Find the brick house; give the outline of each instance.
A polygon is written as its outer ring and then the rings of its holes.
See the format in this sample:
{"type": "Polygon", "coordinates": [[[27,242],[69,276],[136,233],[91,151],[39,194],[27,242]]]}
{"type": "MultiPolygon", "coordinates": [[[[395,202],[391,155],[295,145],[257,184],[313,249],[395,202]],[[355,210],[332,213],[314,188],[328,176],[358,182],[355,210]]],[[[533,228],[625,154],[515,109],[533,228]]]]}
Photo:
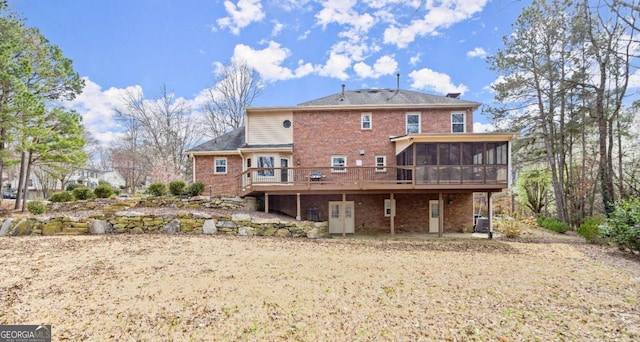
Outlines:
{"type": "Polygon", "coordinates": [[[208,193],[256,197],[263,205],[265,212],[283,213],[301,219],[329,221],[330,233],[350,233],[380,231],[393,233],[397,231],[433,233],[458,232],[474,225],[473,192],[499,192],[510,184],[510,144],[515,134],[473,133],[473,113],[481,104],[460,99],[457,94],[438,96],[400,89],[372,89],[345,91],[344,85],[341,92],[291,107],[247,108],[245,126],[186,151],[193,160],[193,181],[204,182],[208,193]]]}

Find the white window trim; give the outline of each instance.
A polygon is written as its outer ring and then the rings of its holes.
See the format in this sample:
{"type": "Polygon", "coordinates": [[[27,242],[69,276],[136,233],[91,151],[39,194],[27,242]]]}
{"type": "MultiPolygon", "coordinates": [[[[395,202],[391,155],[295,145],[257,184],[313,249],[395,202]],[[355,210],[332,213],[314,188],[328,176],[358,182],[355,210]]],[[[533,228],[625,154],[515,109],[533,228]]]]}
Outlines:
{"type": "Polygon", "coordinates": [[[451,112],[451,117],[450,121],[451,125],[451,133],[455,133],[457,134],[466,132],[466,118],[465,113],[461,112],[453,112],[452,114],[451,112]],[[455,115],[462,115],[463,120],[462,123],[456,123],[456,125],[462,124],[463,127],[462,132],[454,132],[453,126],[454,128],[453,116],[455,115]]]}
{"type": "Polygon", "coordinates": [[[214,174],[227,174],[228,170],[228,161],[226,157],[217,157],[215,158],[214,159],[214,174]],[[225,165],[224,166],[224,172],[218,172],[218,168],[217,161],[221,160],[219,161],[221,161],[223,160],[225,165]]]}
{"type": "Polygon", "coordinates": [[[409,130],[408,127],[409,127],[408,118],[411,115],[417,115],[418,117],[418,132],[416,133],[410,133],[413,134],[421,134],[421,113],[411,112],[413,113],[406,113],[405,120],[405,130],[406,134],[411,134],[407,131],[409,130]]]}
{"type": "Polygon", "coordinates": [[[391,204],[391,199],[384,199],[384,216],[387,217],[391,217],[391,211],[392,213],[391,204]]]}
{"type": "Polygon", "coordinates": [[[331,158],[331,172],[334,173],[344,173],[346,172],[347,162],[347,156],[345,155],[332,155],[331,158]],[[334,165],[334,158],[343,158],[344,160],[344,166],[338,166],[334,165]],[[336,168],[342,168],[342,170],[341,170],[336,168]]]}
{"type": "Polygon", "coordinates": [[[378,155],[374,157],[374,163],[376,167],[375,172],[386,172],[386,156],[384,155],[378,155]],[[383,165],[381,166],[378,165],[378,158],[383,158],[383,165]]]}
{"type": "Polygon", "coordinates": [[[361,130],[371,130],[372,128],[372,114],[370,113],[362,113],[361,116],[361,130]],[[368,124],[369,122],[369,127],[364,127],[365,121],[365,117],[367,117],[367,115],[369,119],[368,124]]]}

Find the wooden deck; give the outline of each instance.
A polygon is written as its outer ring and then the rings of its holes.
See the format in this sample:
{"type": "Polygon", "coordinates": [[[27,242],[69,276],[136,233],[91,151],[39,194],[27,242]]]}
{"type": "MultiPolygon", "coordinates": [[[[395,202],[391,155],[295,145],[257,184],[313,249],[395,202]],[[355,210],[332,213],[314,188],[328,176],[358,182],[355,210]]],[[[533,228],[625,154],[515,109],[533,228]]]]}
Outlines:
{"type": "Polygon", "coordinates": [[[468,190],[487,191],[494,190],[498,191],[508,187],[508,165],[488,165],[448,166],[394,167],[347,167],[303,168],[299,167],[285,168],[256,168],[243,172],[238,178],[238,195],[243,196],[258,192],[264,192],[285,194],[306,193],[361,192],[417,191],[468,190]]]}

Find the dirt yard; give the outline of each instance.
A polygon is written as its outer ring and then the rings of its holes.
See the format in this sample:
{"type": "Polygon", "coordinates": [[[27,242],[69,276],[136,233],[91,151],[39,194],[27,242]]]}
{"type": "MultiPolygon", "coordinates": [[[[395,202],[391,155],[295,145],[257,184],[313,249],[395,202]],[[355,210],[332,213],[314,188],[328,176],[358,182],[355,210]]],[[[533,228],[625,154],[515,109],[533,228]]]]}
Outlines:
{"type": "Polygon", "coordinates": [[[119,340],[231,341],[244,340],[357,341],[383,340],[404,341],[456,340],[627,341],[640,340],[640,261],[621,258],[615,250],[583,244],[578,237],[565,237],[539,232],[521,242],[412,237],[360,237],[313,240],[250,237],[141,235],[34,237],[0,238],[0,324],[52,324],[53,340],[119,340]]]}

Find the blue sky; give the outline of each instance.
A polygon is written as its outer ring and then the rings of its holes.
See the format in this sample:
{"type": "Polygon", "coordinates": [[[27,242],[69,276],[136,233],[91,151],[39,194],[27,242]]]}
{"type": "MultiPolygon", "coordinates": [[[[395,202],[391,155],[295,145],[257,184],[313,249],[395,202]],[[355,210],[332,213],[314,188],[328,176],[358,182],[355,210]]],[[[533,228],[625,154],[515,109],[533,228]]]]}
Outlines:
{"type": "MultiPolygon", "coordinates": [[[[85,126],[105,145],[116,138],[120,129],[113,116],[125,90],[141,91],[149,98],[157,97],[163,85],[196,108],[202,103],[204,90],[213,86],[217,64],[229,64],[233,58],[243,59],[260,73],[265,82],[265,91],[252,106],[290,106],[340,91],[342,83],[349,89],[396,87],[396,72],[401,74],[400,88],[442,95],[451,92],[462,92],[462,99],[491,104],[493,97],[488,86],[498,77],[487,68],[486,57],[502,47],[502,37],[511,32],[511,25],[528,1],[500,0],[365,0],[227,0],[9,0],[10,8],[25,18],[28,26],[37,26],[49,40],[60,47],[65,55],[73,60],[75,69],[87,82],[86,90],[71,105],[83,114],[85,126]]],[[[475,117],[477,131],[486,128],[487,119],[477,110],[475,117]]]]}

